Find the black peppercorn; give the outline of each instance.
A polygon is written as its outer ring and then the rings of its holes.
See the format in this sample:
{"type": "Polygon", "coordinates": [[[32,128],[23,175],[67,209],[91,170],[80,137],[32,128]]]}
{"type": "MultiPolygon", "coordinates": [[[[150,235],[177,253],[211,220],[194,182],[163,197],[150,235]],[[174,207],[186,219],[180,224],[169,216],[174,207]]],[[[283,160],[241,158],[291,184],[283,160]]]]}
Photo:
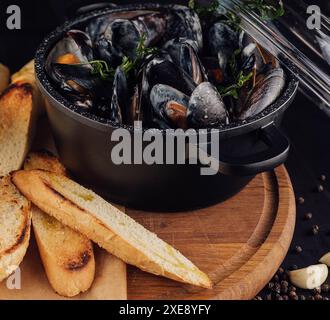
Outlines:
{"type": "Polygon", "coordinates": [[[326,283],[321,286],[321,291],[325,293],[328,293],[330,291],[330,287],[329,284],[326,283]]]}
{"type": "Polygon", "coordinates": [[[276,300],[283,300],[283,298],[280,294],[276,294],[275,299],[276,300]]]}
{"type": "Polygon", "coordinates": [[[289,283],[287,281],[283,280],[281,282],[281,286],[286,287],[290,286],[289,285],[289,283]]]}
{"type": "Polygon", "coordinates": [[[312,231],[313,235],[317,235],[318,234],[320,229],[318,225],[314,225],[312,228],[312,231]]]}
{"type": "Polygon", "coordinates": [[[289,289],[289,291],[296,292],[296,287],[294,286],[290,286],[289,289]]]}
{"type": "Polygon", "coordinates": [[[274,287],[274,283],[273,282],[269,282],[268,285],[268,289],[272,289],[274,287]]]}
{"type": "Polygon", "coordinates": [[[279,274],[277,275],[283,275],[285,271],[281,266],[280,268],[279,268],[277,273],[279,274]]]}
{"type": "Polygon", "coordinates": [[[295,248],[295,252],[299,254],[300,253],[303,251],[302,247],[299,245],[298,244],[295,248]]]}
{"type": "Polygon", "coordinates": [[[316,298],[314,299],[318,301],[323,300],[323,296],[319,294],[317,294],[313,297],[316,298]]]}
{"type": "Polygon", "coordinates": [[[292,300],[296,300],[297,297],[298,299],[298,297],[295,291],[290,291],[289,294],[289,298],[292,300]]]}
{"type": "Polygon", "coordinates": [[[325,180],[326,182],[326,175],[322,174],[320,177],[320,180],[324,182],[325,180]]]}
{"type": "Polygon", "coordinates": [[[286,295],[281,296],[284,298],[282,299],[286,301],[289,300],[289,297],[290,296],[286,295]]]}
{"type": "Polygon", "coordinates": [[[319,193],[323,192],[324,191],[324,187],[322,185],[318,185],[317,189],[319,193]]]}
{"type": "Polygon", "coordinates": [[[313,294],[316,295],[321,293],[321,289],[319,286],[318,288],[314,288],[313,290],[313,294]]]}
{"type": "Polygon", "coordinates": [[[270,294],[266,295],[266,300],[272,300],[272,296],[273,295],[270,294]]]}
{"type": "Polygon", "coordinates": [[[275,283],[274,287],[273,287],[272,291],[278,294],[282,293],[281,292],[281,287],[279,283],[275,283]]]}
{"type": "Polygon", "coordinates": [[[279,282],[280,280],[279,276],[276,274],[273,279],[275,282],[279,282]]]}
{"type": "Polygon", "coordinates": [[[306,300],[306,297],[304,295],[300,295],[299,298],[299,300],[306,300]]]}
{"type": "Polygon", "coordinates": [[[304,217],[306,221],[307,220],[311,220],[313,216],[314,215],[310,212],[308,213],[306,213],[304,217]]]}
{"type": "Polygon", "coordinates": [[[299,197],[297,201],[298,201],[299,204],[304,204],[305,200],[303,197],[299,197]]]}

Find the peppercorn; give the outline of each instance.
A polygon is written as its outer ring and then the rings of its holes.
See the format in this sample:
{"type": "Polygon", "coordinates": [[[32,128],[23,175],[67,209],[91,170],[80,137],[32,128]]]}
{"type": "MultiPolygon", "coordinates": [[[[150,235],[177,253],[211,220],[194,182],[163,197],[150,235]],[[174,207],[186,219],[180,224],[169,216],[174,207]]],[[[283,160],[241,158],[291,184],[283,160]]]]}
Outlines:
{"type": "Polygon", "coordinates": [[[324,182],[325,180],[326,182],[326,175],[322,174],[320,177],[320,180],[324,182]]]}
{"type": "Polygon", "coordinates": [[[311,220],[313,216],[314,215],[310,212],[309,212],[307,213],[306,213],[304,217],[306,221],[307,220],[311,220]]]}
{"type": "Polygon", "coordinates": [[[297,296],[298,299],[298,297],[295,291],[290,291],[289,293],[289,297],[291,300],[295,300],[297,296]]]}
{"type": "Polygon", "coordinates": [[[290,286],[289,285],[289,283],[287,281],[283,280],[281,282],[281,286],[286,287],[290,286]]]}
{"type": "Polygon", "coordinates": [[[319,287],[313,289],[313,294],[316,295],[321,293],[321,288],[319,287]]]}
{"type": "Polygon", "coordinates": [[[268,289],[272,289],[274,286],[274,282],[269,282],[268,285],[268,289]]]}
{"type": "Polygon", "coordinates": [[[295,252],[299,254],[300,253],[303,251],[302,247],[299,245],[298,244],[295,248],[295,252]]]}
{"type": "Polygon", "coordinates": [[[283,300],[283,298],[280,294],[276,294],[275,299],[276,300],[283,300]]]}
{"type": "Polygon", "coordinates": [[[289,297],[290,296],[286,295],[281,296],[284,298],[282,299],[286,301],[289,300],[289,297]]]}
{"type": "Polygon", "coordinates": [[[314,296],[311,296],[311,295],[307,297],[307,300],[315,300],[314,296]]]}
{"type": "Polygon", "coordinates": [[[304,204],[305,200],[303,197],[299,197],[297,201],[298,201],[299,204],[304,204]]]}
{"type": "Polygon", "coordinates": [[[290,291],[296,292],[296,287],[294,286],[290,286],[289,288],[289,292],[290,291]]]}
{"type": "Polygon", "coordinates": [[[322,185],[318,185],[317,188],[318,192],[321,193],[324,191],[324,187],[322,185]]]}
{"type": "Polygon", "coordinates": [[[288,291],[288,287],[282,286],[281,287],[281,293],[283,294],[287,294],[289,290],[288,291]]]}
{"type": "Polygon", "coordinates": [[[318,234],[320,229],[318,225],[314,225],[312,228],[312,231],[313,235],[317,235],[318,234]]]}
{"type": "Polygon", "coordinates": [[[282,293],[281,292],[281,287],[279,283],[275,283],[274,287],[273,287],[272,291],[278,294],[282,293]]]}
{"type": "Polygon", "coordinates": [[[325,293],[328,293],[330,291],[330,287],[329,284],[326,283],[321,286],[321,291],[325,293]]]}
{"type": "Polygon", "coordinates": [[[276,274],[273,279],[275,282],[279,282],[280,280],[279,276],[276,274]]]}
{"type": "Polygon", "coordinates": [[[318,301],[323,300],[323,296],[319,294],[317,294],[313,297],[316,298],[314,299],[318,301]]]}
{"type": "Polygon", "coordinates": [[[279,276],[284,274],[285,270],[281,267],[277,270],[279,271],[277,272],[279,276]]]}
{"type": "Polygon", "coordinates": [[[302,301],[306,300],[306,297],[304,295],[300,295],[299,298],[299,300],[304,300],[302,301]]]}
{"type": "Polygon", "coordinates": [[[273,295],[270,294],[266,295],[266,300],[272,300],[272,296],[273,295]]]}

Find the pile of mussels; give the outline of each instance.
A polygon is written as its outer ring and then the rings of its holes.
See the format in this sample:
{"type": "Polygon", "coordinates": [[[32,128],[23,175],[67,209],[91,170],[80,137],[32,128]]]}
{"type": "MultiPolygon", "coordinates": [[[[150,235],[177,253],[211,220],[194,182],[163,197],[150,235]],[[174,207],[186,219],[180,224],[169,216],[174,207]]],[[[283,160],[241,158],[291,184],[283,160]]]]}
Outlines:
{"type": "Polygon", "coordinates": [[[254,117],[278,99],[285,85],[285,73],[276,60],[262,48],[247,34],[232,26],[223,16],[200,18],[194,11],[182,6],[174,6],[169,9],[143,10],[116,12],[95,18],[77,30],[70,30],[62,40],[57,43],[50,53],[46,65],[47,73],[67,99],[79,107],[87,109],[91,113],[119,124],[131,125],[135,121],[143,121],[143,126],[151,128],[211,128],[254,117]]]}

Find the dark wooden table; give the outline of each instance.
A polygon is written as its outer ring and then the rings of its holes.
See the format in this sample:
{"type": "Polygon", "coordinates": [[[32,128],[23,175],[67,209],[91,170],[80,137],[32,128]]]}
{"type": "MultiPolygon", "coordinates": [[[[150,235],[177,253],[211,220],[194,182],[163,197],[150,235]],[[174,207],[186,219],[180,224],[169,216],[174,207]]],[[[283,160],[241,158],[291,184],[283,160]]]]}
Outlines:
{"type": "MultiPolygon", "coordinates": [[[[286,164],[292,180],[296,195],[304,197],[305,201],[303,205],[297,205],[297,224],[291,250],[283,263],[284,268],[288,268],[294,264],[301,267],[316,263],[323,253],[330,251],[330,141],[330,118],[316,106],[311,103],[303,95],[299,94],[286,114],[283,124],[283,128],[292,142],[292,151],[286,164]],[[319,193],[315,190],[320,183],[319,176],[324,173],[328,178],[323,184],[325,192],[319,193]],[[316,236],[312,235],[312,225],[320,225],[320,233],[316,236]],[[313,219],[309,221],[303,220],[306,212],[313,212],[313,219]],[[293,250],[296,245],[300,245],[303,250],[299,255],[293,250]]],[[[54,0],[46,1],[31,0],[27,1],[14,1],[22,8],[22,30],[16,31],[8,31],[5,24],[6,18],[5,12],[8,5],[13,4],[11,0],[1,0],[0,9],[0,61],[10,66],[12,71],[16,70],[26,62],[33,57],[36,48],[44,36],[65,19],[65,12],[73,12],[72,7],[78,6],[79,3],[94,2],[77,0],[67,1],[54,0]]],[[[329,7],[330,3],[326,1],[318,1],[325,4],[329,7]]],[[[124,1],[128,3],[137,1],[124,1]]],[[[175,1],[185,3],[187,1],[175,1]]]]}

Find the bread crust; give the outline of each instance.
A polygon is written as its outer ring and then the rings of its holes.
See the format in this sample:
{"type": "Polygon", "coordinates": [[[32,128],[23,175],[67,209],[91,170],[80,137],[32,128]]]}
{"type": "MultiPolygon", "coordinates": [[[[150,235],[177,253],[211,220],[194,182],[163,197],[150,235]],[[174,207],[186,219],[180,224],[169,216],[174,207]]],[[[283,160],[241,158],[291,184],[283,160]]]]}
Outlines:
{"type": "MultiPolygon", "coordinates": [[[[33,205],[32,206],[32,224],[41,259],[48,279],[52,287],[59,295],[67,297],[73,297],[88,290],[91,286],[93,282],[95,274],[95,261],[92,242],[88,238],[66,226],[63,225],[54,218],[48,215],[33,205]]],[[[62,175],[66,175],[66,170],[56,157],[47,152],[43,151],[42,152],[32,153],[28,155],[24,165],[25,170],[41,169],[53,172],[62,175]]]]}
{"type": "MultiPolygon", "coordinates": [[[[2,201],[12,202],[21,215],[17,217],[20,221],[20,223],[15,233],[15,238],[12,239],[10,246],[0,249],[0,282],[7,278],[10,274],[16,270],[21,263],[26,253],[29,244],[31,224],[31,219],[30,202],[25,199],[21,196],[16,188],[12,183],[9,176],[1,178],[0,184],[2,201]],[[16,207],[20,205],[20,208],[16,207]]],[[[9,228],[9,225],[5,225],[7,219],[3,219],[3,225],[0,225],[0,228],[9,228]]],[[[0,214],[5,214],[4,212],[0,212],[0,214]]],[[[11,213],[15,215],[15,212],[11,213]]]]}
{"type": "Polygon", "coordinates": [[[47,173],[39,171],[35,171],[25,172],[21,171],[15,173],[12,180],[25,196],[41,209],[54,217],[58,220],[76,230],[78,230],[87,237],[97,243],[107,251],[129,264],[134,265],[143,270],[154,274],[163,276],[180,282],[187,283],[207,288],[211,288],[212,284],[208,276],[196,268],[193,270],[196,274],[196,278],[193,282],[189,281],[187,277],[170,272],[148,257],[136,247],[118,235],[108,226],[103,223],[92,213],[81,208],[71,201],[65,198],[52,187],[47,179],[47,173]]]}

